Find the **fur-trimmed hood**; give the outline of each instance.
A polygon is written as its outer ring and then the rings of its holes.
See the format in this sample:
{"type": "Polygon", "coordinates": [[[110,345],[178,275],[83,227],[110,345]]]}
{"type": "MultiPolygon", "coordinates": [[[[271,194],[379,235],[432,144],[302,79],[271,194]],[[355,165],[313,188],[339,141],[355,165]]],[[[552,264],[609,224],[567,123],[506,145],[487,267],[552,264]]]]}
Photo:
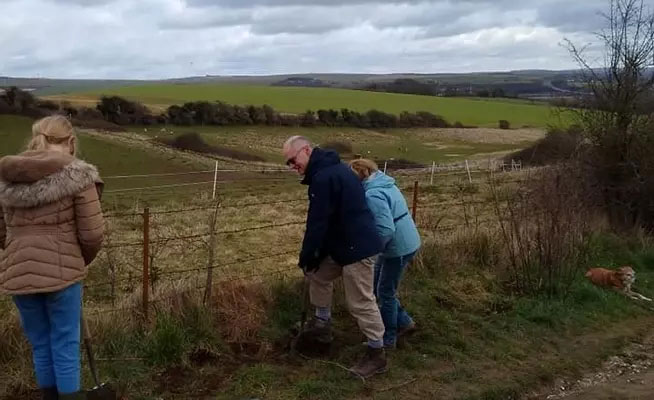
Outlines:
{"type": "Polygon", "coordinates": [[[19,208],[29,208],[51,203],[66,197],[73,196],[89,186],[95,183],[100,195],[103,185],[96,167],[72,156],[58,152],[48,151],[28,151],[17,155],[3,157],[0,161],[0,205],[19,208]]]}

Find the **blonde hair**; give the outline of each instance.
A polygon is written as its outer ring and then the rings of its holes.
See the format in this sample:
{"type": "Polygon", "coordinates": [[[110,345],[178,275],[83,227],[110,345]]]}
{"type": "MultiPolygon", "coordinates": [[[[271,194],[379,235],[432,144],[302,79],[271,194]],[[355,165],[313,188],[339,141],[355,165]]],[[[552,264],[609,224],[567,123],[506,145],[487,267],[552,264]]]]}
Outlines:
{"type": "Polygon", "coordinates": [[[349,162],[351,168],[361,180],[367,179],[371,175],[378,171],[378,165],[373,161],[368,159],[360,158],[361,159],[356,159],[349,162]]]}
{"type": "Polygon", "coordinates": [[[54,145],[62,147],[66,144],[69,146],[71,154],[75,155],[77,151],[76,139],[73,127],[71,123],[66,117],[59,115],[53,115],[37,120],[32,126],[32,137],[27,146],[27,150],[46,150],[50,148],[54,145]]]}

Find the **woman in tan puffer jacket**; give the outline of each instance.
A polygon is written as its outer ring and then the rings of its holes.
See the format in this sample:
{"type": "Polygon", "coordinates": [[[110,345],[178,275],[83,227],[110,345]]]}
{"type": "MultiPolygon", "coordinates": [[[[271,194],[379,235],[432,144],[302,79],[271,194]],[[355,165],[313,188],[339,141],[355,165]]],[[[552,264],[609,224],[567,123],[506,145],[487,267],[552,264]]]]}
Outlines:
{"type": "Polygon", "coordinates": [[[32,127],[32,139],[26,152],[0,159],[0,250],[0,291],[12,295],[20,314],[24,331],[32,347],[37,382],[42,391],[44,399],[67,399],[84,398],[80,390],[80,361],[79,357],[81,300],[81,281],[86,275],[88,266],[95,258],[101,247],[103,237],[104,223],[99,199],[102,183],[95,167],[75,157],[77,144],[71,123],[63,116],[50,116],[37,121],[32,127]]]}

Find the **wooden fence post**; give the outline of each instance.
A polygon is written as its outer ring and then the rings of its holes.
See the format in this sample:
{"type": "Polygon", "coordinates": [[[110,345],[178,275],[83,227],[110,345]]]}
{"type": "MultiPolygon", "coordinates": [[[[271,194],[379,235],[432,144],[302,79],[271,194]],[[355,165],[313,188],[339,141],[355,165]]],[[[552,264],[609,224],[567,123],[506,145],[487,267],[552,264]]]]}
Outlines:
{"type": "Polygon", "coordinates": [[[430,185],[433,185],[434,176],[435,168],[435,161],[432,162],[431,174],[430,181],[430,185]]]}
{"type": "Polygon", "coordinates": [[[468,160],[465,160],[465,166],[469,182],[471,185],[472,181],[471,174],[469,166],[468,160]]]}
{"type": "Polygon", "coordinates": [[[212,196],[212,200],[215,200],[216,194],[217,183],[218,167],[218,161],[216,161],[215,164],[214,176],[213,187],[212,196]]]}
{"type": "Polygon", "coordinates": [[[217,219],[218,210],[219,210],[220,203],[217,202],[213,213],[210,220],[209,254],[207,268],[207,274],[205,291],[203,301],[205,305],[210,302],[212,297],[213,275],[213,271],[215,256],[215,235],[217,219]]]}
{"type": "Polygon", "coordinates": [[[149,279],[150,281],[149,272],[149,240],[150,218],[149,207],[145,207],[143,213],[143,265],[142,288],[142,302],[143,312],[145,319],[148,319],[149,302],[149,279]]]}
{"type": "Polygon", "coordinates": [[[414,183],[413,198],[412,217],[415,222],[417,213],[416,215],[416,213],[418,204],[418,193],[419,185],[418,181],[415,181],[414,183]]]}

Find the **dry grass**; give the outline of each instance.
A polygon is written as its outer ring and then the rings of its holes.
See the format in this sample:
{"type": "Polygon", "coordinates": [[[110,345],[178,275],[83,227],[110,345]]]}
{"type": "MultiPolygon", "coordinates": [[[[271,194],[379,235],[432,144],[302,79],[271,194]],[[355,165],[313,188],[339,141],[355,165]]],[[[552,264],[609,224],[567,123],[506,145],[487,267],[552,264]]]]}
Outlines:
{"type": "MultiPolygon", "coordinates": [[[[262,328],[271,323],[265,318],[272,302],[271,285],[278,281],[276,271],[288,270],[293,276],[304,228],[302,221],[295,225],[216,235],[213,298],[207,313],[214,322],[224,343],[260,356],[270,351],[270,345],[260,337],[262,328]]],[[[117,338],[127,342],[138,332],[148,335],[158,329],[156,317],[144,325],[142,318],[142,248],[138,244],[142,239],[142,216],[107,218],[106,245],[90,270],[85,293],[85,306],[96,343],[102,343],[108,356],[137,357],[140,350],[122,343],[117,338]],[[111,247],[119,243],[135,243],[134,247],[111,247]]],[[[166,314],[183,319],[188,311],[202,308],[210,235],[182,240],[167,240],[176,237],[208,233],[213,202],[205,197],[182,203],[171,201],[151,209],[151,285],[150,289],[151,315],[166,314]],[[206,209],[180,213],[166,213],[181,208],[187,209],[201,207],[206,209]]],[[[491,265],[495,257],[483,242],[493,234],[481,220],[492,214],[487,205],[474,203],[487,200],[488,192],[482,180],[478,180],[477,189],[470,191],[463,176],[439,177],[433,187],[422,186],[419,199],[418,218],[426,248],[432,244],[439,247],[440,260],[423,260],[425,264],[451,270],[481,260],[491,265]],[[455,227],[449,230],[439,230],[445,226],[455,227]]],[[[297,183],[288,191],[266,194],[259,183],[245,192],[221,195],[217,228],[219,232],[231,231],[304,220],[307,207],[305,188],[297,183]]],[[[16,359],[15,354],[29,354],[17,320],[10,319],[0,325],[0,355],[5,354],[3,364],[12,366],[3,373],[15,385],[0,387],[0,393],[17,393],[32,387],[30,359],[16,359]]],[[[451,274],[443,282],[442,292],[459,307],[472,309],[483,308],[491,301],[489,289],[493,282],[485,273],[470,276],[451,274]]],[[[413,176],[399,176],[398,181],[411,205],[413,176]]],[[[134,209],[116,210],[128,213],[134,209]]]]}
{"type": "Polygon", "coordinates": [[[545,133],[542,129],[528,128],[513,129],[509,130],[488,128],[464,128],[466,129],[452,128],[443,129],[437,128],[413,130],[410,132],[426,140],[435,139],[444,139],[461,141],[473,143],[513,144],[522,144],[528,142],[533,142],[544,137],[545,133]]]}
{"type": "Polygon", "coordinates": [[[226,282],[217,287],[213,297],[212,306],[218,315],[220,325],[225,327],[224,337],[226,342],[240,344],[256,343],[260,340],[259,333],[262,327],[267,323],[266,310],[271,301],[270,288],[261,283],[262,282],[226,282]]]}
{"type": "Polygon", "coordinates": [[[5,398],[9,393],[22,392],[28,391],[34,386],[33,367],[30,355],[31,353],[30,347],[23,335],[19,317],[16,309],[8,297],[4,297],[0,302],[0,313],[3,317],[0,323],[0,365],[4,366],[0,370],[0,398],[5,398]]]}

